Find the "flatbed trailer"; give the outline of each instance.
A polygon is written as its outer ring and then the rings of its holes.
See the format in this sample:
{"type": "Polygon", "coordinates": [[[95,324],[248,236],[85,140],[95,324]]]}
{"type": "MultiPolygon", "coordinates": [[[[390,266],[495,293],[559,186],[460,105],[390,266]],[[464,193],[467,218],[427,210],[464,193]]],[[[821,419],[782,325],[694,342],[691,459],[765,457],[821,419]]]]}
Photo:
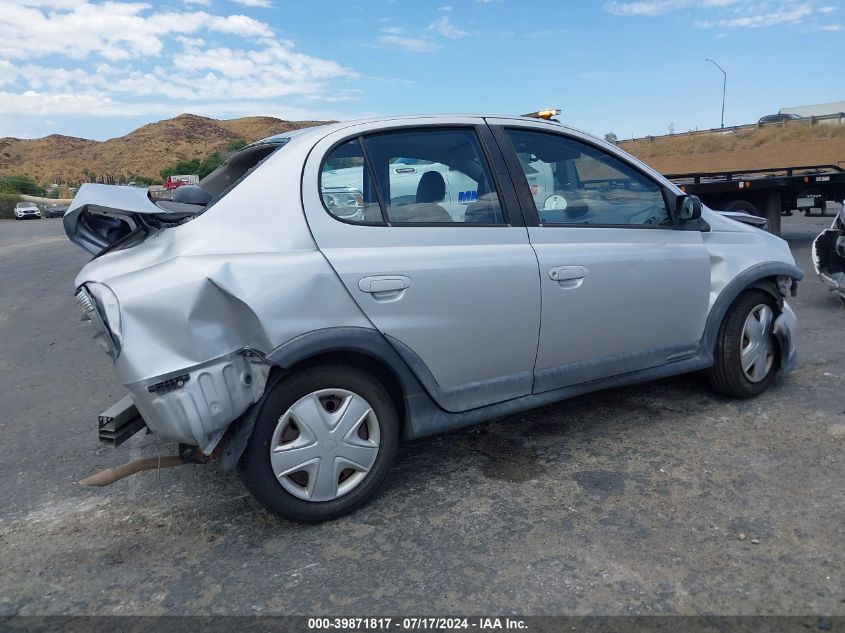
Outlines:
{"type": "Polygon", "coordinates": [[[798,211],[805,215],[832,216],[836,213],[827,213],[827,202],[842,202],[845,198],[845,169],[839,165],[822,165],[800,166],[693,173],[669,174],[665,175],[687,193],[698,196],[708,207],[721,211],[740,211],[766,218],[771,232],[780,235],[782,216],[798,211]]]}

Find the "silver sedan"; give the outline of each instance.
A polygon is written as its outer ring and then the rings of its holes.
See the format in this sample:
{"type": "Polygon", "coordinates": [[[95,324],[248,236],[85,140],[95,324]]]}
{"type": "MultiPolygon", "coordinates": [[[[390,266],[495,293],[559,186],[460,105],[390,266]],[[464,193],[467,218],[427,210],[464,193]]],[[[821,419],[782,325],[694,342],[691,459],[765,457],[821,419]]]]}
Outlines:
{"type": "Polygon", "coordinates": [[[198,184],[179,187],[171,200],[152,200],[143,189],[83,184],[63,221],[68,237],[96,256],[76,277],[77,299],[130,396],[101,417],[100,436],[116,444],[144,426],[163,439],[180,442],[193,457],[218,456],[223,469],[241,461],[248,488],[271,511],[296,521],[334,519],[364,503],[386,479],[400,442],[490,420],[591,391],[704,369],[718,393],[745,399],[760,394],[793,366],[795,316],[786,300],[802,277],[785,242],[761,229],[717,214],[617,147],[560,124],[522,117],[431,116],[343,122],[270,137],[242,149],[198,184]]]}

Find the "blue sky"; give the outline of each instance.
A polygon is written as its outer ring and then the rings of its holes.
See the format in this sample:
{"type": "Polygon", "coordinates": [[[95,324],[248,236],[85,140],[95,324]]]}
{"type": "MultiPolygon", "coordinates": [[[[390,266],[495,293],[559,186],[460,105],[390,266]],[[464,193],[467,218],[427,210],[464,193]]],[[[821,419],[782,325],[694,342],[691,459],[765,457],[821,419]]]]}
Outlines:
{"type": "Polygon", "coordinates": [[[562,121],[600,136],[609,131],[626,137],[719,126],[722,74],[703,59],[712,57],[728,71],[726,125],[748,123],[779,108],[845,99],[845,6],[842,0],[661,0],[574,2],[498,0],[394,0],[308,2],[304,0],[182,0],[125,2],[85,0],[4,0],[0,18],[0,136],[36,137],[56,133],[100,139],[122,135],[142,124],[186,112],[222,118],[265,114],[290,119],[348,119],[362,116],[440,112],[522,113],[544,107],[562,107],[562,121]]]}

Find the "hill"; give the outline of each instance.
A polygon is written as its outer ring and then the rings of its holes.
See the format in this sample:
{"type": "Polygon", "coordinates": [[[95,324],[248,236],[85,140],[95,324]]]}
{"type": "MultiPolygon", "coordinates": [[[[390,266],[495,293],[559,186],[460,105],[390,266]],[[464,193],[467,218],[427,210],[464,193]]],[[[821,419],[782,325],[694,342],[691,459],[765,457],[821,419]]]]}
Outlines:
{"type": "Polygon", "coordinates": [[[204,157],[214,152],[224,150],[231,143],[242,139],[250,142],[278,133],[322,123],[318,121],[287,121],[270,117],[250,117],[228,120],[218,120],[190,114],[183,114],[173,118],[146,125],[124,136],[101,142],[68,136],[54,135],[36,139],[0,138],[0,176],[21,175],[45,184],[60,178],[62,182],[85,181],[89,172],[99,176],[108,175],[126,180],[133,176],[141,176],[158,179],[160,170],[178,161],[204,157]]]}
{"type": "MultiPolygon", "coordinates": [[[[124,136],[101,142],[68,136],[52,135],[37,139],[0,138],[0,176],[25,176],[44,184],[58,180],[73,183],[87,180],[92,173],[100,180],[105,174],[124,181],[134,176],[158,179],[160,170],[179,161],[205,157],[239,140],[253,141],[278,133],[322,123],[318,121],[290,121],[260,116],[220,120],[189,114],[146,125],[124,136]]],[[[733,133],[686,136],[682,134],[635,141],[620,141],[619,146],[663,173],[763,168],[769,167],[836,163],[845,161],[845,126],[829,125],[793,125],[733,133]]]]}
{"type": "Polygon", "coordinates": [[[808,126],[791,124],[784,127],[774,127],[728,134],[714,134],[691,136],[678,135],[657,137],[652,140],[620,141],[619,147],[632,154],[662,173],[704,172],[726,170],[845,163],[845,126],[833,125],[822,125],[808,126]]]}

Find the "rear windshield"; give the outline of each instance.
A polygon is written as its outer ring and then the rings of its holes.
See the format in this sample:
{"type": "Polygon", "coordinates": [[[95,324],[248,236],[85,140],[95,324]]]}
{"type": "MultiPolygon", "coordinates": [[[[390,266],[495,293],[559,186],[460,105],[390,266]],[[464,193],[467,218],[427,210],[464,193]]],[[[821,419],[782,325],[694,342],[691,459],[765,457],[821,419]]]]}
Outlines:
{"type": "Polygon", "coordinates": [[[271,143],[263,143],[250,146],[232,155],[226,162],[200,181],[199,185],[216,199],[222,197],[225,193],[246,176],[265,159],[289,142],[289,138],[276,139],[271,143]]]}
{"type": "Polygon", "coordinates": [[[205,177],[197,185],[183,185],[174,189],[170,199],[154,199],[156,205],[170,212],[196,216],[203,212],[223,197],[267,158],[289,142],[289,138],[275,137],[271,140],[256,143],[241,150],[231,156],[219,167],[205,177]]]}

